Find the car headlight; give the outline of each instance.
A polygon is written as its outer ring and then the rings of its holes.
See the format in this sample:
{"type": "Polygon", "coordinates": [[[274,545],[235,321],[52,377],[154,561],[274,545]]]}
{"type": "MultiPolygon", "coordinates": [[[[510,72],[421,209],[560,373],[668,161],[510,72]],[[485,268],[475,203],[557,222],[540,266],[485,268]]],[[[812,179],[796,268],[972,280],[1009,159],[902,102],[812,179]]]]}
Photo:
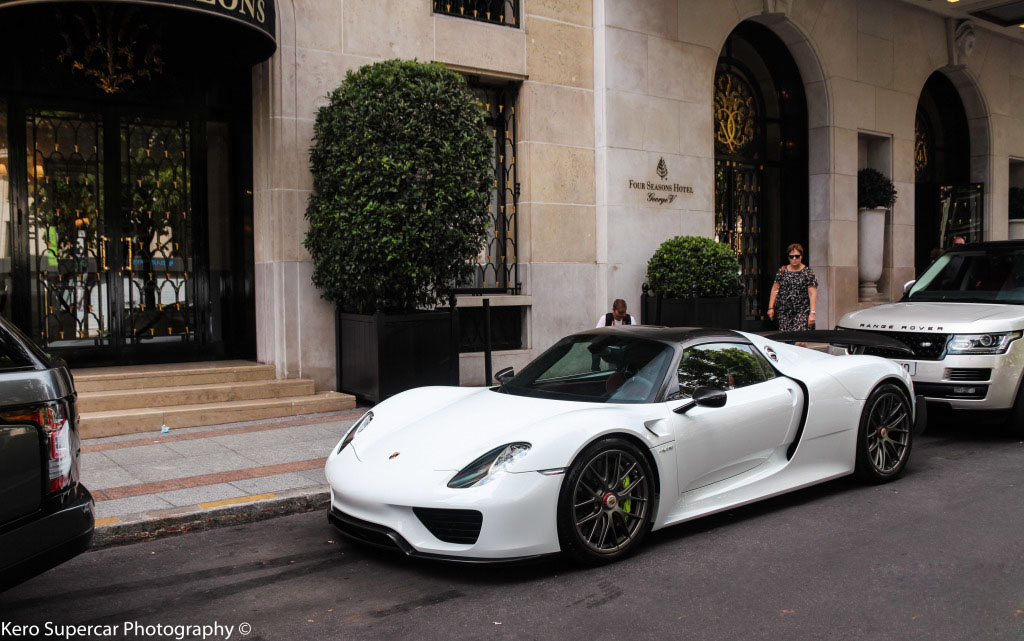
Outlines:
{"type": "Polygon", "coordinates": [[[472,462],[452,478],[447,487],[454,488],[466,488],[482,485],[490,481],[496,474],[506,471],[517,460],[523,457],[531,447],[530,443],[518,442],[503,445],[488,452],[472,462]]]}
{"type": "Polygon", "coordinates": [[[1022,337],[1022,331],[1009,332],[982,334],[958,334],[951,336],[947,344],[947,354],[1000,354],[1005,353],[1013,341],[1022,337]]]}
{"type": "Polygon", "coordinates": [[[335,453],[340,453],[354,438],[357,434],[367,427],[373,419],[373,411],[368,411],[350,428],[341,441],[335,453]]]}

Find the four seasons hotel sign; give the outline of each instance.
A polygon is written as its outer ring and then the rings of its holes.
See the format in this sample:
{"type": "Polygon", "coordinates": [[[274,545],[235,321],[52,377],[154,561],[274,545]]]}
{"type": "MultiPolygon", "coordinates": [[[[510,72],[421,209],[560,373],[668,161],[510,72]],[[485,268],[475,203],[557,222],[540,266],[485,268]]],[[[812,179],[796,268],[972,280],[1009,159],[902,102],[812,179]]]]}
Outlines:
{"type": "Polygon", "coordinates": [[[693,194],[692,186],[667,181],[669,171],[664,158],[660,158],[655,169],[661,182],[641,179],[628,179],[628,189],[646,192],[644,201],[656,205],[665,205],[674,202],[677,197],[683,194],[693,194]]]}

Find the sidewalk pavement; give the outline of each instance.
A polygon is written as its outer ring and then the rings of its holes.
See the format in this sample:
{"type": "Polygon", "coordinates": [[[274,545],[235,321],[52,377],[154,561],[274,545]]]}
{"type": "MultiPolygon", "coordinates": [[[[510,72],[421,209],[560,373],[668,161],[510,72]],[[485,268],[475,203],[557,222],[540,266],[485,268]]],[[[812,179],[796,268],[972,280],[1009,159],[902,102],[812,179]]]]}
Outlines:
{"type": "Polygon", "coordinates": [[[168,434],[154,432],[83,440],[79,476],[96,501],[96,528],[92,548],[100,548],[327,507],[330,496],[323,469],[328,454],[352,424],[366,411],[365,407],[345,411],[190,428],[172,429],[168,434]]]}

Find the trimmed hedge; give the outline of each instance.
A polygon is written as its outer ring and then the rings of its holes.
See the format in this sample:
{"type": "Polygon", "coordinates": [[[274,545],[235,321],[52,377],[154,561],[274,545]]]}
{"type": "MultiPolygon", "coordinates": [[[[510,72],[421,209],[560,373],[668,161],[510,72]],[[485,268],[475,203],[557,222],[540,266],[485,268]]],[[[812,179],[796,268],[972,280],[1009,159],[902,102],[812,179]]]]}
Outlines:
{"type": "Polygon", "coordinates": [[[740,268],[736,255],[729,246],[706,237],[690,236],[680,236],[664,241],[649,261],[647,269],[647,283],[653,291],[667,298],[692,298],[694,285],[698,297],[724,297],[740,295],[743,290],[740,278],[740,268]]]}
{"type": "Polygon", "coordinates": [[[859,209],[870,209],[882,207],[887,209],[893,206],[897,198],[897,193],[891,180],[879,171],[871,168],[866,168],[858,171],[858,192],[857,197],[859,209]]]}
{"type": "Polygon", "coordinates": [[[347,72],[344,82],[328,95],[329,103],[318,110],[310,156],[314,188],[305,213],[310,225],[304,244],[313,259],[313,282],[324,298],[351,312],[371,313],[375,310],[397,312],[428,308],[445,302],[456,284],[466,281],[472,272],[472,261],[484,245],[491,216],[488,211],[493,177],[492,166],[493,140],[485,124],[485,111],[468,89],[464,78],[440,65],[390,59],[347,72]]]}

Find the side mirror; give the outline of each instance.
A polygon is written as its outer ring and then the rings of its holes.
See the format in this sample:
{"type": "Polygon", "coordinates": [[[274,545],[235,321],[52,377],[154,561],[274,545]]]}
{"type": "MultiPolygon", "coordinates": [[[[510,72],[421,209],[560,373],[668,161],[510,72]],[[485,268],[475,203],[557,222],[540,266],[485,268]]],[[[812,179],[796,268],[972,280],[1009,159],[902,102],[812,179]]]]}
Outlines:
{"type": "Polygon", "coordinates": [[[905,283],[903,287],[903,291],[904,295],[916,284],[916,280],[910,280],[905,283]]]}
{"type": "Polygon", "coordinates": [[[684,414],[695,406],[710,407],[721,407],[725,405],[727,400],[727,393],[723,390],[707,387],[698,387],[694,392],[690,402],[683,405],[673,410],[675,413],[684,414]]]}
{"type": "Polygon", "coordinates": [[[513,367],[507,367],[500,370],[494,374],[495,380],[501,384],[504,384],[514,377],[515,373],[513,367]]]}

